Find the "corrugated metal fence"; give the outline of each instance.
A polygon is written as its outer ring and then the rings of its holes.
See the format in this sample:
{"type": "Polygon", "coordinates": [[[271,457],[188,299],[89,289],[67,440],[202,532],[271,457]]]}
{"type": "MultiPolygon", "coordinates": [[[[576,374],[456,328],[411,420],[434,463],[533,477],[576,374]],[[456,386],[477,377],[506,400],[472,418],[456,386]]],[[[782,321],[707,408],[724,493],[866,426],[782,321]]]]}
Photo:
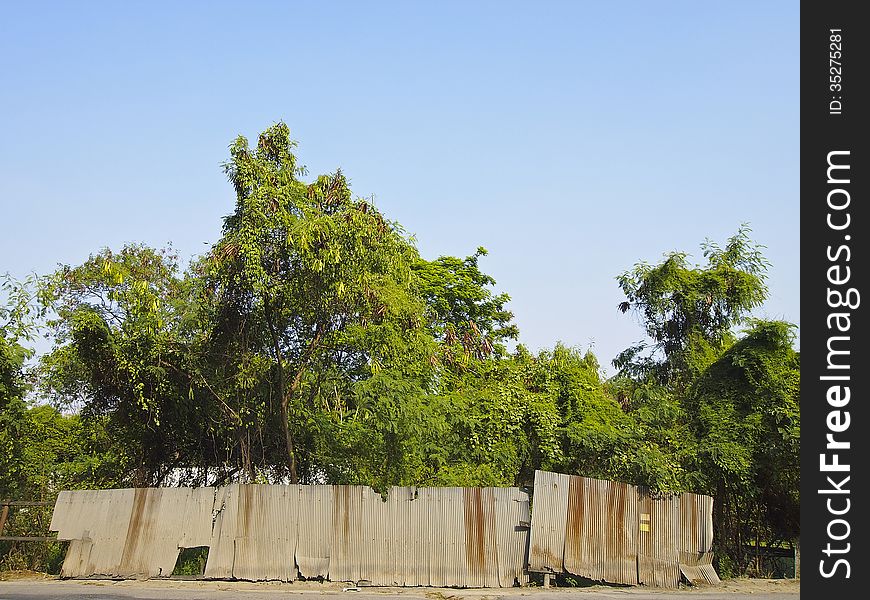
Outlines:
{"type": "Polygon", "coordinates": [[[592,579],[625,584],[643,584],[656,587],[678,587],[681,573],[691,582],[717,583],[719,579],[712,566],[712,498],[691,493],[654,498],[643,488],[621,483],[536,470],[530,538],[529,571],[574,574],[592,579]]]}
{"type": "Polygon", "coordinates": [[[516,488],[391,488],[385,499],[367,486],[234,485],[218,488],[155,488],[60,492],[50,528],[70,544],[62,570],[63,577],[169,577],[183,548],[209,547],[205,578],[286,581],[317,578],[392,586],[506,587],[526,583],[529,571],[572,574],[613,583],[676,587],[682,573],[691,581],[718,582],[712,563],[712,498],[690,494],[654,499],[642,488],[615,482],[537,471],[533,496],[534,514],[530,517],[528,493],[516,488]]]}
{"type": "Polygon", "coordinates": [[[235,485],[219,488],[156,488],[62,492],[57,500],[51,526],[61,540],[71,540],[62,571],[64,577],[108,576],[113,577],[165,577],[171,575],[181,548],[209,546],[205,578],[290,581],[300,577],[359,582],[366,581],[373,585],[482,587],[507,587],[526,582],[525,551],[528,543],[529,495],[516,488],[392,488],[385,499],[366,486],[235,485]]]}

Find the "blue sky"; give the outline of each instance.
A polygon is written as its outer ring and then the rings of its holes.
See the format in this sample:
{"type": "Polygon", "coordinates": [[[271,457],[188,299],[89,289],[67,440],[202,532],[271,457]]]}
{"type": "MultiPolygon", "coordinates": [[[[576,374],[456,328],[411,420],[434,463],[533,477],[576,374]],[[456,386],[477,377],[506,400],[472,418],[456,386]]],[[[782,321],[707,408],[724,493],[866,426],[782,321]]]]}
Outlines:
{"type": "Polygon", "coordinates": [[[510,295],[523,342],[535,350],[560,342],[594,350],[603,365],[643,334],[635,319],[616,310],[622,296],[614,277],[640,260],[657,261],[666,250],[686,250],[701,262],[699,245],[706,237],[722,243],[747,221],[772,264],[769,274],[770,299],[757,315],[799,323],[799,7],[797,2],[438,2],[403,2],[239,2],[6,3],[0,29],[0,270],[18,276],[84,260],[90,252],[134,241],[161,246],[170,241],[184,258],[202,252],[219,237],[222,217],[233,209],[233,192],[219,168],[235,135],[251,137],[275,121],[284,119],[299,142],[298,155],[312,176],[342,167],[359,196],[373,196],[379,208],[414,234],[424,257],[471,254],[481,244],[491,252],[482,265],[510,295]]]}

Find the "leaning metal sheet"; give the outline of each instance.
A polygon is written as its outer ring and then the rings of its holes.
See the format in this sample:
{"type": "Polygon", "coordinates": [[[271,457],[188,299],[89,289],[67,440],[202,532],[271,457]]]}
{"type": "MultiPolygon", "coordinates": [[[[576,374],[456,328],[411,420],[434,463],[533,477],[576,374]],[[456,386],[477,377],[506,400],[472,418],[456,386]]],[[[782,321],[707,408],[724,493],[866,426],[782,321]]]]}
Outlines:
{"type": "Polygon", "coordinates": [[[227,579],[232,578],[235,549],[235,543],[238,509],[239,485],[231,485],[217,489],[214,495],[213,508],[213,525],[209,551],[205,569],[204,576],[209,579],[227,579]]]}
{"type": "Polygon", "coordinates": [[[62,514],[57,520],[52,519],[52,527],[58,529],[58,539],[78,540],[78,543],[72,543],[61,570],[62,577],[83,577],[93,575],[118,576],[134,499],[134,489],[119,489],[117,490],[85,491],[71,492],[58,497],[55,510],[62,514]]]}
{"type": "Polygon", "coordinates": [[[719,578],[712,565],[712,543],[713,539],[712,517],[713,499],[707,496],[685,493],[680,496],[680,555],[679,560],[681,573],[692,583],[719,583],[719,578]]]}
{"type": "Polygon", "coordinates": [[[626,584],[637,584],[637,491],[633,485],[576,476],[571,476],[570,482],[564,564],[566,571],[591,579],[626,584]]]}
{"type": "Polygon", "coordinates": [[[121,577],[150,577],[169,576],[174,569],[184,528],[184,519],[191,489],[187,488],[140,488],[135,490],[131,516],[127,530],[125,544],[118,572],[121,577]]]}
{"type": "Polygon", "coordinates": [[[535,477],[531,526],[530,531],[529,570],[541,572],[563,572],[564,568],[563,561],[570,475],[566,475],[541,471],[535,471],[535,477]]]}
{"type": "Polygon", "coordinates": [[[188,500],[186,504],[182,521],[179,548],[205,547],[210,546],[212,536],[213,520],[213,512],[215,500],[216,489],[212,487],[204,487],[200,488],[179,488],[189,490],[188,500]]]}

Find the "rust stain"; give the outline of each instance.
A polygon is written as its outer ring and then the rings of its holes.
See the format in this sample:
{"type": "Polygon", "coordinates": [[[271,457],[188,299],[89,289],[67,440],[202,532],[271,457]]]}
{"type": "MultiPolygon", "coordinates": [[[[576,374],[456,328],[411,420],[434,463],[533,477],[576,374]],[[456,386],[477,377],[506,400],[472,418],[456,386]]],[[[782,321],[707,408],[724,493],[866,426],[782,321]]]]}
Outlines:
{"type": "Polygon", "coordinates": [[[333,531],[339,535],[336,535],[338,546],[338,555],[345,557],[350,554],[351,542],[350,520],[351,504],[351,486],[333,486],[333,531]]]}
{"type": "Polygon", "coordinates": [[[122,572],[132,570],[133,565],[131,563],[139,548],[141,536],[143,532],[142,521],[143,521],[150,490],[146,488],[135,489],[131,515],[126,534],[124,547],[120,564],[120,569],[122,572]]]}
{"type": "MultiPolygon", "coordinates": [[[[582,562],[583,548],[583,542],[586,535],[584,524],[585,516],[585,506],[583,478],[572,476],[569,480],[569,488],[567,512],[565,554],[566,562],[582,562]]],[[[557,561],[549,564],[559,564],[557,561]]]]}
{"type": "Polygon", "coordinates": [[[236,538],[243,538],[250,537],[252,532],[251,524],[255,501],[255,486],[251,484],[244,484],[239,486],[238,520],[239,524],[239,529],[236,533],[236,538]]]}
{"type": "Polygon", "coordinates": [[[486,565],[485,554],[485,522],[483,502],[480,488],[463,488],[463,496],[466,562],[469,569],[474,573],[483,571],[486,565]]]}

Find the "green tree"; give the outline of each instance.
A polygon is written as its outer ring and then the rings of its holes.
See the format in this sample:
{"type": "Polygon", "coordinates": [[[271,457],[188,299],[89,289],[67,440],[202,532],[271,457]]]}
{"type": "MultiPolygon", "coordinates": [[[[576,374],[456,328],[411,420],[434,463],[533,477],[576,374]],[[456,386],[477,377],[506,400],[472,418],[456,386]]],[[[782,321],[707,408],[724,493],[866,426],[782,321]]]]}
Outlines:
{"type": "Polygon", "coordinates": [[[792,347],[794,338],[790,324],[750,320],[749,313],[766,299],[765,272],[767,265],[759,246],[751,242],[745,225],[722,248],[710,242],[704,244],[705,267],[689,267],[684,253],[671,253],[658,265],[639,264],[618,278],[628,300],[619,306],[621,311],[637,310],[652,343],[640,343],[625,351],[613,362],[621,371],[608,385],[635,422],[645,440],[653,442],[680,465],[674,470],[680,489],[710,494],[715,497],[714,525],[718,566],[725,574],[743,574],[750,565],[746,545],[776,544],[792,540],[799,533],[799,357],[792,347]],[[741,338],[733,332],[738,325],[750,325],[741,338]]]}
{"type": "Polygon", "coordinates": [[[724,248],[708,240],[702,246],[706,266],[691,266],[684,252],[671,252],[657,265],[639,263],[616,278],[627,299],[618,306],[623,313],[633,310],[639,315],[652,344],[640,343],[621,353],[613,364],[623,372],[632,376],[651,375],[659,382],[684,387],[733,342],[732,328],[742,323],[751,310],[761,305],[768,295],[765,282],[768,263],[761,253],[762,248],[750,240],[748,227],[744,225],[727,242],[724,248]],[[651,354],[643,354],[648,349],[652,350],[651,354]]]}
{"type": "Polygon", "coordinates": [[[25,396],[29,388],[24,371],[25,361],[32,356],[32,350],[22,345],[28,342],[33,333],[32,281],[17,282],[7,274],[3,276],[0,292],[4,301],[0,306],[0,498],[20,497],[23,465],[23,431],[26,426],[26,407],[25,396]]]}
{"type": "Polygon", "coordinates": [[[341,171],[319,177],[311,184],[299,180],[305,170],[298,166],[287,126],[281,122],[261,134],[255,149],[241,136],[232,145],[226,171],[236,191],[236,210],[225,219],[223,235],[201,266],[214,307],[212,339],[218,353],[234,358],[222,368],[225,379],[218,392],[229,406],[240,390],[265,386],[246,409],[258,421],[268,418],[283,429],[286,475],[291,482],[300,481],[299,458],[305,459],[304,480],[318,475],[311,461],[315,416],[328,396],[350,397],[352,384],[396,363],[431,353],[424,330],[423,305],[412,292],[412,267],[418,255],[396,224],[388,222],[367,199],[354,199],[341,171]]]}
{"type": "Polygon", "coordinates": [[[55,348],[40,360],[41,390],[44,397],[67,409],[80,409],[85,420],[108,420],[109,431],[123,460],[117,465],[125,465],[130,471],[118,475],[135,485],[160,485],[175,467],[190,462],[190,448],[200,446],[206,436],[202,426],[207,424],[190,393],[191,381],[184,364],[193,358],[191,352],[190,313],[193,309],[185,280],[179,275],[176,259],[169,251],[159,251],[143,246],[129,245],[116,252],[106,249],[76,267],[63,266],[45,281],[42,293],[44,300],[56,314],[49,324],[55,337],[55,348]]]}
{"type": "Polygon", "coordinates": [[[751,563],[744,547],[750,544],[773,545],[791,541],[799,535],[800,525],[799,483],[800,415],[799,405],[800,383],[799,354],[791,347],[794,340],[793,326],[784,322],[756,321],[744,336],[707,369],[694,385],[685,399],[688,425],[696,443],[688,462],[691,487],[714,496],[717,502],[717,550],[730,559],[729,569],[741,574],[751,563]]]}
{"type": "Polygon", "coordinates": [[[517,340],[519,333],[517,326],[512,322],[513,314],[505,307],[511,298],[505,293],[496,294],[490,289],[496,283],[494,278],[479,269],[479,259],[488,252],[480,246],[474,254],[463,259],[449,256],[442,256],[433,261],[418,259],[413,266],[416,289],[426,303],[429,328],[432,334],[443,346],[442,356],[448,364],[467,366],[470,358],[482,359],[491,355],[504,356],[507,350],[504,343],[509,340],[517,340]]]}

